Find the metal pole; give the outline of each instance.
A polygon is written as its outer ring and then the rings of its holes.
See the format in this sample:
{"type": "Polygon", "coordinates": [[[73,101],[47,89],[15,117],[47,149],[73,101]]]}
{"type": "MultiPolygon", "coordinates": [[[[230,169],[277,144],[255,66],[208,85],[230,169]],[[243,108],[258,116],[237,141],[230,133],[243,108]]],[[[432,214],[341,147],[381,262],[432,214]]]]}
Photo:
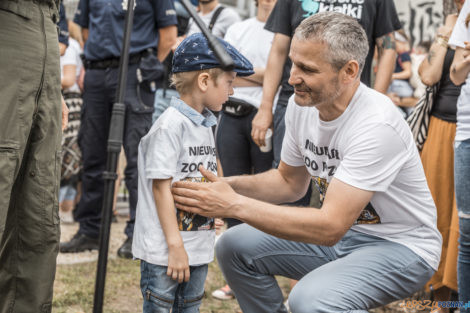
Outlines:
{"type": "Polygon", "coordinates": [[[117,177],[116,171],[121,148],[124,128],[125,110],[125,106],[124,101],[126,89],[131,32],[133,24],[134,10],[134,0],[128,0],[128,5],[125,20],[125,28],[120,60],[119,74],[116,101],[113,106],[112,114],[109,132],[107,151],[108,151],[106,170],[103,174],[104,184],[105,184],[102,211],[102,217],[100,233],[100,243],[95,288],[93,313],[101,313],[103,308],[103,304],[109,244],[113,202],[114,198],[115,184],[117,177]]]}
{"type": "MultiPolygon", "coordinates": [[[[103,174],[105,184],[102,211],[102,217],[100,233],[100,243],[95,288],[93,313],[102,313],[106,275],[107,261],[109,246],[110,230],[115,187],[115,182],[117,178],[116,172],[119,155],[121,150],[124,127],[125,111],[124,99],[125,95],[128,66],[131,33],[133,24],[134,10],[134,0],[128,0],[128,6],[125,18],[125,26],[123,44],[121,53],[118,85],[116,101],[113,106],[107,148],[108,152],[106,170],[103,174]]],[[[228,71],[234,69],[234,64],[232,59],[212,33],[208,29],[197,14],[188,0],[180,0],[186,9],[206,37],[211,48],[221,64],[221,68],[228,71]]]]}

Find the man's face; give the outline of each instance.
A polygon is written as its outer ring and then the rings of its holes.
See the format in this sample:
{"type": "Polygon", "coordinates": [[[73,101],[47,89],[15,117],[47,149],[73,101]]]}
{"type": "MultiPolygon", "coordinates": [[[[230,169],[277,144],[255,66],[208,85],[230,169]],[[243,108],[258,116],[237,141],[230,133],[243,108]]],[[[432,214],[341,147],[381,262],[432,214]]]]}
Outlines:
{"type": "Polygon", "coordinates": [[[329,63],[325,56],[329,53],[326,44],[321,43],[310,40],[301,40],[295,37],[293,37],[289,56],[293,63],[288,83],[294,87],[295,96],[294,101],[301,106],[315,106],[319,109],[328,106],[334,102],[341,93],[341,87],[339,83],[339,74],[329,63]]]}

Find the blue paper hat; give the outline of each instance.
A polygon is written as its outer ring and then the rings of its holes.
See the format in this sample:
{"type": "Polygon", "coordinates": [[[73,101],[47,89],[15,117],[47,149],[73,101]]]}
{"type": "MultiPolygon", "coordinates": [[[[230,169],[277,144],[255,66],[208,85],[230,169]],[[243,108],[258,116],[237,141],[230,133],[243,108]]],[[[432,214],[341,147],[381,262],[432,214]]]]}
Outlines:
{"type": "MultiPolygon", "coordinates": [[[[184,39],[174,52],[172,71],[173,73],[195,71],[220,67],[220,64],[211,48],[209,47],[208,42],[204,35],[201,33],[196,33],[184,39]]],[[[253,67],[250,61],[243,56],[238,50],[224,40],[217,38],[234,61],[234,67],[233,71],[237,73],[238,76],[248,76],[254,74],[253,67]]]]}

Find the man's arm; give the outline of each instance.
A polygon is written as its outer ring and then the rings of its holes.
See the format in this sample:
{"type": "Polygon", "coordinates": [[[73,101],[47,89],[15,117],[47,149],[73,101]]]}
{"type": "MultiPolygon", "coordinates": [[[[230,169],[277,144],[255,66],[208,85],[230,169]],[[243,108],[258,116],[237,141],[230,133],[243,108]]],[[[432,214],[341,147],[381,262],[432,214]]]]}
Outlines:
{"type": "Polygon", "coordinates": [[[177,29],[176,25],[172,25],[160,28],[159,29],[159,41],[157,51],[157,56],[161,63],[162,62],[163,62],[169,53],[171,49],[176,42],[177,34],[177,29]]]}
{"type": "Polygon", "coordinates": [[[225,177],[224,180],[239,194],[252,198],[276,204],[293,202],[304,196],[309,185],[310,176],[305,167],[306,166],[294,167],[290,166],[281,161],[278,169],[275,169],[254,175],[248,175],[225,177]]]}
{"type": "Polygon", "coordinates": [[[82,34],[83,43],[86,43],[87,40],[89,35],[89,32],[88,28],[83,28],[82,26],[81,30],[82,34]]]}
{"type": "MultiPolygon", "coordinates": [[[[213,184],[176,183],[173,188],[174,198],[179,208],[201,215],[223,217],[234,217],[260,230],[280,238],[316,244],[331,246],[338,242],[350,228],[371,198],[374,192],[358,189],[333,178],[329,187],[321,210],[305,207],[289,207],[270,204],[238,194],[225,182],[203,169],[203,173],[213,184]]],[[[256,190],[268,189],[272,186],[270,180],[274,176],[266,176],[256,175],[258,180],[251,182],[261,184],[256,190]]],[[[283,193],[283,189],[270,191],[274,194],[278,192],[283,193]]],[[[242,191],[248,191],[247,185],[242,191]]]]}
{"type": "Polygon", "coordinates": [[[233,86],[236,87],[258,87],[263,85],[264,74],[265,72],[265,68],[254,68],[254,74],[246,77],[236,77],[233,86]]]}
{"type": "Polygon", "coordinates": [[[263,83],[263,95],[260,107],[252,122],[252,130],[251,135],[255,143],[259,146],[264,146],[264,140],[267,129],[271,126],[273,118],[272,111],[274,99],[282,78],[283,68],[289,52],[291,37],[285,35],[277,32],[274,36],[267,63],[263,83]]]}
{"type": "Polygon", "coordinates": [[[470,72],[470,43],[466,42],[465,48],[457,47],[451,67],[450,77],[452,82],[456,85],[460,85],[464,83],[467,77],[470,72]]]}
{"type": "Polygon", "coordinates": [[[388,88],[390,83],[393,71],[394,71],[396,58],[396,45],[394,33],[392,32],[380,37],[376,39],[376,45],[378,53],[378,68],[374,85],[374,89],[382,93],[386,94],[388,88]]]}
{"type": "Polygon", "coordinates": [[[184,281],[189,281],[190,274],[189,267],[188,258],[178,226],[175,213],[175,208],[172,194],[171,193],[171,179],[155,179],[153,182],[153,191],[154,199],[156,204],[158,217],[168,246],[168,264],[167,275],[180,283],[184,281]]]}

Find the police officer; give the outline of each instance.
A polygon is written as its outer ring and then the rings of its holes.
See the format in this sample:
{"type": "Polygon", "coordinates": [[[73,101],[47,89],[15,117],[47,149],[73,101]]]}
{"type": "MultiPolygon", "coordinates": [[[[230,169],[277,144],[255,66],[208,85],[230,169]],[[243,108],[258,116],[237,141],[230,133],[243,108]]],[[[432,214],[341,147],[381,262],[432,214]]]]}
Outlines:
{"type": "MultiPolygon", "coordinates": [[[[58,211],[58,189],[60,171],[61,116],[60,74],[57,26],[55,24],[58,20],[58,1],[50,0],[1,0],[0,5],[0,204],[0,312],[26,313],[51,312],[52,295],[60,233],[58,211]]],[[[63,119],[68,115],[67,109],[62,107],[63,119]]]]}
{"type": "MultiPolygon", "coordinates": [[[[106,148],[112,108],[114,102],[118,82],[119,60],[123,38],[125,13],[127,9],[127,0],[80,0],[74,21],[82,27],[82,33],[85,41],[84,64],[86,71],[84,83],[83,103],[79,141],[83,159],[82,186],[82,194],[74,215],[80,225],[79,230],[71,240],[60,244],[60,252],[78,252],[86,250],[98,249],[98,239],[100,227],[104,185],[102,174],[105,169],[107,154],[106,148]]],[[[177,31],[177,20],[172,0],[136,0],[134,9],[135,15],[131,38],[130,53],[125,102],[126,110],[123,144],[127,162],[125,173],[125,182],[129,191],[130,215],[125,231],[128,238],[117,252],[120,257],[132,258],[131,249],[137,199],[137,150],[140,139],[150,128],[153,109],[154,90],[158,87],[155,81],[145,80],[146,76],[158,75],[160,63],[156,59],[163,61],[169,52],[176,39],[177,31]]]]}

